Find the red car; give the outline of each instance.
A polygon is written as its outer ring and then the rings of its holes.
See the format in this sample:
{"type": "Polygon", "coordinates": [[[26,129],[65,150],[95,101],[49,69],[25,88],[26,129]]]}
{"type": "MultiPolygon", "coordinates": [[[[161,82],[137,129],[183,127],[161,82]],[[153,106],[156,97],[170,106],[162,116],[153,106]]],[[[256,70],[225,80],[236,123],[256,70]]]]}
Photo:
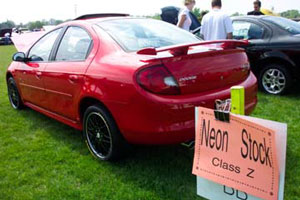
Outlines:
{"type": "Polygon", "coordinates": [[[244,51],[236,47],[244,42],[234,41],[222,41],[204,42],[199,40],[196,36],[177,27],[158,20],[134,18],[124,15],[112,15],[88,15],[60,25],[43,36],[24,52],[18,52],[13,57],[13,61],[7,72],[7,80],[9,100],[13,108],[20,109],[24,105],[71,126],[76,129],[83,130],[84,137],[91,153],[101,160],[109,160],[117,158],[123,151],[127,143],[136,144],[174,144],[188,141],[194,139],[194,106],[213,108],[216,99],[230,99],[230,88],[235,85],[245,86],[246,100],[245,104],[247,114],[251,113],[257,102],[257,80],[250,70],[248,60],[244,51]]]}

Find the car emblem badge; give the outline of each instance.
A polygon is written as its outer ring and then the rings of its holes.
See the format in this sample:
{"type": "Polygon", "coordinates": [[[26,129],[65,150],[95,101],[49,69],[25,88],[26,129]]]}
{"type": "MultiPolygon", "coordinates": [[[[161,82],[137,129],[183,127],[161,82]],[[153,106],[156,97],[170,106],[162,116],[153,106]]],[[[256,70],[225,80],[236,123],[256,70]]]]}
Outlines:
{"type": "Polygon", "coordinates": [[[188,81],[197,79],[197,76],[192,76],[188,77],[183,77],[179,79],[180,82],[184,81],[188,81]]]}

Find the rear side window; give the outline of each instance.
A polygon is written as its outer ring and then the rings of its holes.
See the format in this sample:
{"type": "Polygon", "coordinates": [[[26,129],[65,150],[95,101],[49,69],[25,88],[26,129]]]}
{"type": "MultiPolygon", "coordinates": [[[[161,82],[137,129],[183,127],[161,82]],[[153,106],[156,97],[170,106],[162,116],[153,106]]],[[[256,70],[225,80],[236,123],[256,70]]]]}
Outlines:
{"type": "Polygon", "coordinates": [[[81,61],[85,60],[88,55],[91,44],[92,44],[92,40],[88,33],[83,29],[79,27],[69,27],[64,35],[57,52],[55,60],[58,61],[81,61]]]}
{"type": "Polygon", "coordinates": [[[36,43],[31,49],[28,55],[28,56],[31,60],[32,61],[44,61],[44,62],[49,60],[49,57],[53,46],[62,28],[55,30],[47,34],[36,43]]]}
{"type": "Polygon", "coordinates": [[[256,24],[250,22],[242,21],[234,21],[233,24],[233,28],[234,30],[233,35],[234,39],[249,39],[247,40],[262,39],[263,37],[263,28],[256,24]]]}

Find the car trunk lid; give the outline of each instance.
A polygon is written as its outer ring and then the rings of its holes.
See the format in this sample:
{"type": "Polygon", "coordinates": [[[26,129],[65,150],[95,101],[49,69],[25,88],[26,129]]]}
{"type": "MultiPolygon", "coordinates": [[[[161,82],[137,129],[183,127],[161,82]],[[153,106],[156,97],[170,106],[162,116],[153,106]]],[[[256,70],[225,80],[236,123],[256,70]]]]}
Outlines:
{"type": "Polygon", "coordinates": [[[247,43],[232,41],[213,41],[211,42],[205,42],[199,43],[200,45],[193,44],[189,45],[188,44],[162,48],[158,49],[153,49],[149,48],[139,51],[143,54],[153,55],[152,57],[144,60],[146,62],[150,62],[156,60],[160,60],[162,63],[174,77],[178,84],[181,92],[181,94],[189,94],[198,93],[230,87],[234,85],[237,85],[246,79],[249,74],[249,65],[247,57],[243,49],[236,47],[244,45],[247,43]]]}

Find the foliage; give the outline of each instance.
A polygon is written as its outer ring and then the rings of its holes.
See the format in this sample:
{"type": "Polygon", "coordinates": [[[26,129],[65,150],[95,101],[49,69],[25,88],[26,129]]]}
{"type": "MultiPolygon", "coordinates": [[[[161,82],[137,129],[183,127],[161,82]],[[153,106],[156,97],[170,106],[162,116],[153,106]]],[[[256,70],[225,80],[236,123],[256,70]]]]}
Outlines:
{"type": "Polygon", "coordinates": [[[45,20],[46,19],[42,20],[28,22],[27,24],[19,23],[21,24],[15,24],[13,21],[9,20],[5,21],[7,22],[0,23],[0,29],[9,28],[28,28],[30,30],[39,29],[46,25],[57,25],[64,22],[63,20],[59,20],[55,19],[45,20]]]}
{"type": "Polygon", "coordinates": [[[197,18],[200,23],[201,23],[203,16],[209,12],[208,10],[202,10],[201,12],[200,8],[196,8],[198,7],[194,8],[192,12],[193,12],[193,13],[197,18]]]}
{"type": "Polygon", "coordinates": [[[194,15],[198,18],[202,17],[201,16],[200,8],[195,7],[192,12],[193,12],[194,15]]]}
{"type": "Polygon", "coordinates": [[[39,29],[46,25],[57,25],[63,22],[64,21],[60,20],[51,19],[48,21],[44,20],[40,21],[36,21],[27,23],[27,25],[25,26],[27,26],[29,30],[39,29]]]}
{"type": "Polygon", "coordinates": [[[288,19],[300,18],[300,14],[299,10],[287,10],[289,11],[282,12],[280,15],[283,17],[290,18],[288,19]]]}
{"type": "Polygon", "coordinates": [[[161,18],[160,14],[156,13],[155,15],[149,16],[145,16],[143,17],[150,18],[160,20],[161,20],[161,18]]]}
{"type": "Polygon", "coordinates": [[[202,22],[202,19],[204,16],[205,15],[210,11],[207,10],[202,10],[200,14],[200,17],[198,18],[199,22],[202,22]]]}
{"type": "Polygon", "coordinates": [[[238,12],[236,12],[231,15],[232,17],[235,16],[242,16],[244,15],[238,12]]]}
{"type": "Polygon", "coordinates": [[[13,21],[9,20],[5,21],[7,22],[0,23],[0,29],[5,29],[14,28],[15,27],[15,23],[13,21]]]}
{"type": "Polygon", "coordinates": [[[45,25],[47,24],[45,24],[40,21],[36,21],[34,22],[29,22],[27,25],[29,30],[40,29],[45,25]]]}

